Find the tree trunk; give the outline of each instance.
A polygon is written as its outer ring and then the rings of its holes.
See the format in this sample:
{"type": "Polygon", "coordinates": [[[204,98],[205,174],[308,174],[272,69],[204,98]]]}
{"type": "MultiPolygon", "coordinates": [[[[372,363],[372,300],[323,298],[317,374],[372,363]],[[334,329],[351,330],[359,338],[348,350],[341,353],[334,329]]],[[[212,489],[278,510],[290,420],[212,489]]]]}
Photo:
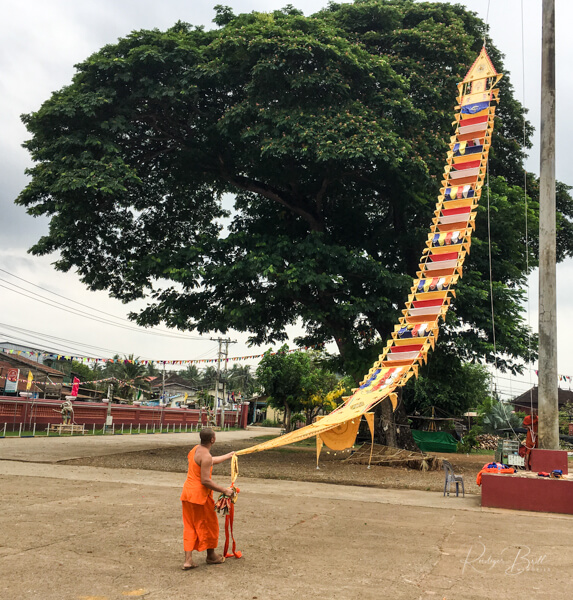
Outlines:
{"type": "Polygon", "coordinates": [[[291,430],[291,409],[287,402],[286,404],[285,402],[284,419],[284,428],[286,433],[289,433],[291,430]]]}
{"type": "Polygon", "coordinates": [[[392,405],[389,397],[375,407],[374,434],[374,442],[380,444],[415,451],[419,451],[411,432],[404,405],[401,398],[402,394],[401,388],[398,389],[398,405],[395,411],[392,411],[392,405]]]}

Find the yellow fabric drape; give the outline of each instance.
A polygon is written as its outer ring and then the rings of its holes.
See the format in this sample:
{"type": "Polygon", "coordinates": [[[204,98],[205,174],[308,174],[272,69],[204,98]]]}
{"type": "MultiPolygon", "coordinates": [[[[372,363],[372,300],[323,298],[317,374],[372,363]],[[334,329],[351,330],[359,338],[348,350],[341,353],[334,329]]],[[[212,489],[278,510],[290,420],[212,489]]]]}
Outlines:
{"type": "Polygon", "coordinates": [[[371,436],[371,449],[369,459],[368,468],[370,468],[371,461],[373,452],[374,438],[374,413],[370,412],[364,415],[367,421],[370,430],[371,436]]]}
{"type": "Polygon", "coordinates": [[[351,447],[355,442],[361,419],[361,417],[360,417],[344,422],[329,430],[319,434],[319,436],[323,443],[329,448],[333,450],[343,450],[351,447]]]}
{"type": "MultiPolygon", "coordinates": [[[[371,408],[386,398],[390,398],[394,410],[397,404],[397,395],[393,393],[396,383],[391,383],[374,392],[369,388],[359,389],[351,396],[347,402],[331,413],[325,416],[319,421],[305,427],[254,446],[238,451],[235,456],[244,455],[287,445],[324,433],[348,421],[355,420],[359,421],[361,416],[371,408]]],[[[395,372],[409,371],[409,367],[396,367],[395,372]]],[[[413,375],[411,371],[406,379],[413,375]]]]}
{"type": "MultiPolygon", "coordinates": [[[[317,467],[318,469],[319,459],[323,444],[333,450],[344,450],[350,448],[354,445],[361,421],[361,417],[346,422],[316,436],[317,467]]],[[[364,416],[368,424],[371,435],[371,447],[370,460],[371,460],[374,438],[374,413],[365,413],[364,416]]],[[[318,417],[317,421],[321,420],[324,417],[318,417]]]]}

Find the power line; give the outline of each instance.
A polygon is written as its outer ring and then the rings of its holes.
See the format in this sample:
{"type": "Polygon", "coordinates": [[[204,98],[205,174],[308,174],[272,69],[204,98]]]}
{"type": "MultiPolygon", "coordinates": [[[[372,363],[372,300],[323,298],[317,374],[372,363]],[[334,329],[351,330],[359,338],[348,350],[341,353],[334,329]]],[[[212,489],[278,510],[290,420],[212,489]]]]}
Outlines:
{"type": "MultiPolygon", "coordinates": [[[[24,345],[28,345],[31,343],[26,339],[9,333],[1,332],[4,336],[15,343],[19,343],[24,345]]],[[[65,351],[57,350],[45,349],[46,353],[57,354],[68,354],[72,353],[72,354],[77,352],[83,354],[77,350],[70,347],[65,351]]]]}
{"type": "Polygon", "coordinates": [[[52,343],[55,341],[59,343],[63,342],[76,345],[80,347],[88,348],[91,350],[102,351],[106,353],[125,354],[125,353],[120,352],[106,348],[71,340],[48,334],[37,332],[14,326],[2,323],[0,323],[0,326],[28,336],[52,343]]]}
{"type": "MultiPolygon", "coordinates": [[[[4,285],[0,284],[0,287],[46,305],[90,320],[126,330],[133,331],[144,334],[162,337],[168,337],[189,340],[196,340],[207,341],[206,338],[201,338],[189,336],[156,332],[137,327],[120,324],[90,314],[42,296],[38,297],[27,294],[13,289],[4,285]]],[[[2,281],[25,292],[29,291],[22,287],[7,281],[0,279],[2,281]]]]}
{"type": "MultiPolygon", "coordinates": [[[[128,319],[117,316],[102,310],[74,300],[45,288],[0,268],[0,272],[5,273],[27,284],[64,299],[68,301],[96,312],[130,324],[133,322],[128,319]]],[[[175,332],[171,332],[167,330],[162,330],[158,328],[154,332],[145,329],[131,326],[130,329],[147,333],[152,333],[155,335],[163,335],[171,337],[175,337],[188,340],[205,341],[207,339],[197,336],[193,336],[182,333],[175,332]]],[[[0,278],[1,281],[26,292],[31,291],[7,280],[0,278]]],[[[49,302],[53,302],[61,306],[65,306],[71,310],[77,310],[43,296],[38,296],[49,302]]],[[[90,318],[98,318],[93,315],[89,315],[83,311],[78,312],[85,314],[90,318]]],[[[111,323],[112,325],[126,327],[125,325],[111,323]]],[[[36,296],[30,298],[37,300],[36,296]]],[[[107,320],[104,321],[109,323],[107,320]]]]}
{"type": "MultiPolygon", "coordinates": [[[[26,336],[39,339],[43,343],[56,344],[60,347],[67,348],[64,352],[52,350],[46,350],[46,353],[55,354],[63,354],[76,353],[82,355],[87,352],[83,350],[77,348],[79,347],[89,348],[88,353],[92,353],[95,349],[100,356],[93,356],[90,358],[107,358],[100,355],[102,353],[128,356],[130,353],[123,352],[80,342],[45,333],[37,332],[8,324],[0,323],[0,327],[4,327],[15,333],[1,331],[0,334],[6,337],[24,344],[32,346],[39,344],[37,342],[26,339],[21,336],[26,336]],[[75,347],[68,345],[70,344],[76,345],[75,347]]],[[[206,356],[212,355],[216,352],[216,348],[212,348],[198,357],[199,360],[206,356]]],[[[159,362],[148,357],[139,357],[140,359],[152,362],[159,362]]]]}

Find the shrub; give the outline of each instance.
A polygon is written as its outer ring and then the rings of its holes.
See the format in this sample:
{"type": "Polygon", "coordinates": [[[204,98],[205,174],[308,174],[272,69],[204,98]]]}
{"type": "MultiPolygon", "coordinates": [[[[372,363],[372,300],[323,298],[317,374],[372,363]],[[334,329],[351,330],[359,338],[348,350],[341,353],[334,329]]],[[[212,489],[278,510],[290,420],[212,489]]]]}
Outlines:
{"type": "Polygon", "coordinates": [[[298,423],[302,423],[304,425],[306,422],[306,418],[304,414],[300,413],[296,413],[291,416],[291,428],[296,428],[298,424],[298,423]]]}
{"type": "Polygon", "coordinates": [[[478,425],[473,425],[471,429],[463,436],[462,441],[458,442],[457,449],[458,452],[468,454],[475,448],[479,445],[479,441],[477,440],[477,436],[483,432],[483,428],[478,425]]]}

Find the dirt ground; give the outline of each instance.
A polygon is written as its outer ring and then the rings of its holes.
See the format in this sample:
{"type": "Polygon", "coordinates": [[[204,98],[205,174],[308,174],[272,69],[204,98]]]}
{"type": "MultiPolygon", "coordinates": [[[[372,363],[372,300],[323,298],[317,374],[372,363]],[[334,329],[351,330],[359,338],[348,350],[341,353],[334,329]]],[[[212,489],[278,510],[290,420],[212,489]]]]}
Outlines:
{"type": "MultiPolygon", "coordinates": [[[[291,448],[240,457],[241,487],[234,531],[243,559],[228,558],[224,565],[206,566],[204,555],[196,556],[197,570],[182,572],[182,558],[180,490],[185,477],[187,451],[196,441],[196,434],[104,438],[0,440],[0,598],[19,600],[121,600],[129,597],[150,600],[287,600],[482,600],[531,597],[552,600],[569,600],[573,566],[573,516],[483,509],[478,495],[448,498],[442,495],[443,472],[423,472],[343,463],[340,453],[323,454],[320,471],[315,468],[313,448],[291,448]]],[[[463,472],[468,485],[489,456],[444,455],[463,472]]],[[[213,451],[220,454],[254,443],[226,431],[213,451]]],[[[214,478],[226,485],[230,470],[227,463],[218,466],[214,478]]],[[[225,539],[221,519],[220,550],[225,539]]]]}
{"type": "MultiPolygon", "coordinates": [[[[251,454],[239,457],[239,468],[241,477],[341,484],[381,488],[411,489],[430,491],[443,491],[444,481],[444,470],[424,471],[402,467],[371,466],[369,470],[366,465],[352,463],[345,460],[351,455],[347,452],[333,451],[323,448],[320,459],[320,469],[316,469],[316,449],[310,445],[306,447],[288,447],[251,454]]],[[[172,447],[138,452],[134,452],[65,461],[70,464],[111,468],[124,468],[183,473],[187,473],[186,447],[172,447]]],[[[475,484],[476,475],[484,464],[493,460],[493,453],[485,455],[433,454],[451,462],[456,472],[463,475],[466,493],[479,494],[479,487],[475,484]]],[[[215,455],[252,446],[260,440],[255,438],[248,441],[237,441],[232,444],[217,443],[213,449],[215,455]]],[[[213,474],[214,478],[229,474],[228,464],[214,466],[213,474]]]]}

